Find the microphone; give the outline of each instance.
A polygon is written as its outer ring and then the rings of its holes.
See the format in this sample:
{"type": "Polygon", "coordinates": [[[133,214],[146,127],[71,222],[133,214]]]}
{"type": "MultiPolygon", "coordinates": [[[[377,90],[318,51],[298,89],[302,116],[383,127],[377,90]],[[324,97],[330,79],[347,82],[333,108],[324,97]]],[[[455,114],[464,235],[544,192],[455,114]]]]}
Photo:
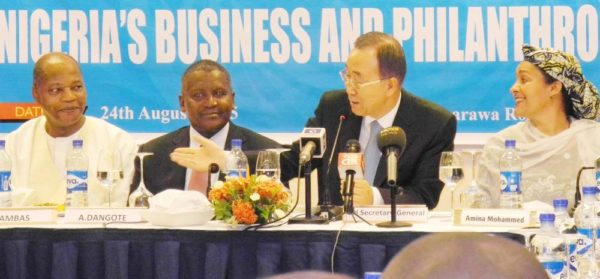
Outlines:
{"type": "Polygon", "coordinates": [[[378,146],[382,153],[386,155],[387,161],[387,178],[388,186],[400,186],[397,183],[397,165],[398,161],[404,150],[406,143],[406,135],[403,129],[397,126],[393,126],[384,129],[379,133],[378,142],[377,140],[378,146]]]}
{"type": "Polygon", "coordinates": [[[300,142],[300,146],[301,150],[299,158],[299,164],[303,165],[309,162],[313,158],[322,158],[326,147],[325,128],[304,128],[301,134],[300,142]]]}
{"type": "Polygon", "coordinates": [[[353,173],[355,178],[359,179],[363,179],[363,167],[364,163],[363,154],[361,153],[361,149],[359,141],[355,139],[351,139],[347,141],[345,148],[345,152],[340,152],[338,155],[338,169],[341,179],[344,174],[353,173]]]}
{"type": "Polygon", "coordinates": [[[211,163],[209,166],[208,185],[207,194],[215,183],[216,183],[217,180],[219,180],[220,170],[219,165],[215,163],[211,163]]]}
{"type": "Polygon", "coordinates": [[[344,201],[344,211],[347,213],[353,213],[353,199],[354,179],[361,179],[363,176],[363,168],[364,162],[359,141],[355,139],[351,139],[346,142],[345,150],[346,152],[338,154],[338,171],[341,179],[344,179],[343,193],[344,201]]]}
{"type": "MultiPolygon", "coordinates": [[[[326,177],[329,177],[333,156],[336,149],[342,125],[346,118],[347,117],[343,114],[340,114],[339,118],[339,122],[334,140],[334,142],[330,156],[328,162],[327,168],[326,177]]],[[[360,149],[360,145],[359,143],[359,147],[360,149]]]]}
{"type": "Polygon", "coordinates": [[[323,198],[322,205],[326,206],[330,206],[331,204],[330,191],[331,191],[329,181],[329,176],[331,169],[332,162],[339,138],[339,136],[343,122],[345,121],[346,117],[344,114],[340,114],[339,117],[339,121],[337,129],[332,148],[330,156],[328,162],[327,166],[326,171],[324,186],[323,198]]]}

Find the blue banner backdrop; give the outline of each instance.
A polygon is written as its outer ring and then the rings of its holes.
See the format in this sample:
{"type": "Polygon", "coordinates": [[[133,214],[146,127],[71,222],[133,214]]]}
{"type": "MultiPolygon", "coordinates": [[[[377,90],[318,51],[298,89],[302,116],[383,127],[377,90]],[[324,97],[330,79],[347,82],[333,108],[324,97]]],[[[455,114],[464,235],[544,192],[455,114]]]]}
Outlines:
{"type": "MultiPolygon", "coordinates": [[[[495,132],[517,121],[512,112],[513,100],[508,91],[514,80],[514,70],[521,58],[520,46],[524,43],[567,50],[579,58],[588,79],[600,83],[600,65],[598,61],[598,1],[534,1],[528,0],[494,1],[374,1],[260,1],[181,1],[81,1],[21,0],[3,2],[0,11],[0,102],[31,102],[32,65],[44,52],[65,51],[81,62],[88,93],[89,115],[101,117],[131,132],[158,133],[170,131],[187,124],[185,116],[180,112],[177,99],[180,89],[180,78],[187,65],[199,59],[218,60],[231,72],[236,98],[236,123],[263,132],[299,132],[324,91],[344,87],[338,75],[356,36],[376,29],[391,34],[401,41],[406,51],[408,70],[405,88],[420,96],[438,103],[455,113],[459,121],[459,133],[495,132]]],[[[1,123],[0,134],[16,129],[18,124],[1,123]]]]}

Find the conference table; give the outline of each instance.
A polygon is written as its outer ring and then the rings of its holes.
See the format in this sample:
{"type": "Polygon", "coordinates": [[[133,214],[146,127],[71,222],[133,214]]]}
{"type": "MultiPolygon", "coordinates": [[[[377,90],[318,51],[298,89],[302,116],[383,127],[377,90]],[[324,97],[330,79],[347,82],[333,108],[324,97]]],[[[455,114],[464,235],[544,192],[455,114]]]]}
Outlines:
{"type": "Polygon", "coordinates": [[[426,234],[437,232],[480,232],[496,234],[524,243],[530,230],[504,227],[453,226],[448,212],[430,212],[429,222],[416,224],[406,228],[381,228],[361,222],[332,222],[326,225],[284,225],[256,230],[248,230],[243,226],[234,227],[215,221],[200,226],[178,227],[161,227],[146,223],[71,224],[60,221],[54,224],[19,226],[0,225],[0,278],[258,278],[298,270],[313,270],[332,271],[362,278],[365,271],[382,271],[394,255],[410,242],[426,234]]]}

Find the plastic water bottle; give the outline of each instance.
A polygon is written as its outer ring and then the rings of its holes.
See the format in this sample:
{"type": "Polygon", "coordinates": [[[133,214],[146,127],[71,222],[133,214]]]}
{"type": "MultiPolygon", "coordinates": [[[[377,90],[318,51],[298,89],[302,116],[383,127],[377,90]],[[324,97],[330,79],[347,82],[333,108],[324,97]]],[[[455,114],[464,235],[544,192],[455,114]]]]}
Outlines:
{"type": "Polygon", "coordinates": [[[67,157],[66,161],[67,183],[67,192],[65,206],[78,207],[88,207],[88,167],[89,161],[87,156],[83,150],[83,140],[73,140],[73,147],[71,152],[67,157]]]}
{"type": "Polygon", "coordinates": [[[0,140],[0,207],[11,207],[12,205],[11,190],[10,183],[12,164],[11,166],[11,161],[8,155],[5,150],[5,140],[0,140]]]}
{"type": "Polygon", "coordinates": [[[555,218],[555,224],[557,229],[559,233],[562,233],[565,229],[569,229],[573,225],[568,214],[568,199],[563,198],[553,199],[553,203],[555,218]]]}
{"type": "Polygon", "coordinates": [[[227,156],[226,161],[226,173],[229,179],[240,178],[244,178],[248,177],[249,173],[249,166],[247,157],[241,149],[242,145],[241,139],[232,139],[231,145],[232,149],[227,156]]]}
{"type": "Polygon", "coordinates": [[[500,208],[522,208],[521,178],[522,170],[522,162],[516,150],[516,144],[515,140],[505,140],[505,150],[499,161],[500,173],[501,194],[500,201],[500,208]]]}
{"type": "Polygon", "coordinates": [[[596,190],[596,186],[586,186],[582,188],[583,195],[582,202],[577,208],[575,212],[575,222],[577,229],[577,233],[578,237],[576,247],[576,267],[578,278],[597,278],[600,274],[596,265],[594,247],[595,247],[597,228],[597,219],[595,207],[596,197],[595,199],[596,190]]]}
{"type": "Polygon", "coordinates": [[[541,226],[541,231],[532,238],[530,246],[531,250],[542,265],[546,271],[549,277],[554,279],[567,278],[568,271],[567,264],[567,246],[564,240],[557,231],[555,225],[555,217],[554,213],[543,213],[539,215],[541,226]]]}

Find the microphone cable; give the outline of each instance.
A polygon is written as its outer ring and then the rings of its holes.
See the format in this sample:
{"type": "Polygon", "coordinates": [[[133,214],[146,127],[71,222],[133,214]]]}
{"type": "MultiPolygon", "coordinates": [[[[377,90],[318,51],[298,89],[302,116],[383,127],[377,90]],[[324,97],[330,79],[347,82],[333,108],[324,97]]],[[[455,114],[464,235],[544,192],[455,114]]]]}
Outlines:
{"type": "Polygon", "coordinates": [[[340,236],[343,229],[346,224],[346,222],[342,222],[342,224],[338,230],[336,236],[333,247],[330,260],[331,264],[330,269],[331,267],[331,273],[335,273],[335,255],[340,236]]]}

